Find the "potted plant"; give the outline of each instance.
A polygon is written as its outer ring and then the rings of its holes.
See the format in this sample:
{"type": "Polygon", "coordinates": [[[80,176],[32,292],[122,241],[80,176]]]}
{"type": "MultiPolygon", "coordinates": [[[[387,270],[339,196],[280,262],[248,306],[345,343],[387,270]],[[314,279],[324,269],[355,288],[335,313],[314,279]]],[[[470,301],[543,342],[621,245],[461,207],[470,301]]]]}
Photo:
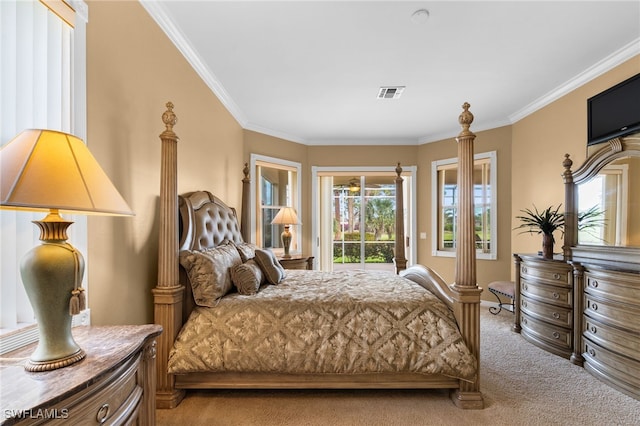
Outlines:
{"type": "Polygon", "coordinates": [[[550,206],[540,212],[534,204],[534,210],[528,209],[521,210],[523,215],[515,217],[523,223],[513,229],[525,229],[521,233],[527,232],[531,233],[542,234],[542,253],[543,257],[549,259],[553,258],[553,250],[555,242],[554,235],[554,231],[559,230],[563,232],[565,222],[564,213],[559,212],[561,205],[556,207],[550,206]]]}

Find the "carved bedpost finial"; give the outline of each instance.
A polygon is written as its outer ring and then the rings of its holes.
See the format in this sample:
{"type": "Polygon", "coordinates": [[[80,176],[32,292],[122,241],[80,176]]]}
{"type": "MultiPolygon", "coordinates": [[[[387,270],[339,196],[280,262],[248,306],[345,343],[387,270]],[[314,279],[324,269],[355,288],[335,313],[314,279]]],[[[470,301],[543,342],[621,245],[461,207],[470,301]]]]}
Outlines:
{"type": "Polygon", "coordinates": [[[565,170],[562,174],[564,182],[566,183],[571,182],[573,181],[571,167],[573,163],[573,162],[569,157],[571,156],[567,153],[565,154],[565,158],[562,163],[562,164],[565,170]]]}
{"type": "Polygon", "coordinates": [[[467,101],[462,106],[463,110],[458,119],[459,123],[462,127],[462,132],[461,130],[460,136],[469,135],[473,134],[469,129],[474,119],[473,114],[469,111],[470,105],[467,101]]]}
{"type": "Polygon", "coordinates": [[[250,169],[248,163],[245,162],[244,165],[243,172],[244,176],[243,181],[250,181],[249,175],[250,173],[250,169]]]}
{"type": "Polygon", "coordinates": [[[401,164],[402,163],[398,162],[395,171],[398,177],[400,177],[402,173],[403,169],[402,170],[401,164]]]}
{"type": "Polygon", "coordinates": [[[173,132],[173,126],[175,126],[177,122],[177,117],[173,111],[174,106],[172,102],[166,102],[167,111],[162,114],[162,119],[166,127],[166,132],[173,132]]]}

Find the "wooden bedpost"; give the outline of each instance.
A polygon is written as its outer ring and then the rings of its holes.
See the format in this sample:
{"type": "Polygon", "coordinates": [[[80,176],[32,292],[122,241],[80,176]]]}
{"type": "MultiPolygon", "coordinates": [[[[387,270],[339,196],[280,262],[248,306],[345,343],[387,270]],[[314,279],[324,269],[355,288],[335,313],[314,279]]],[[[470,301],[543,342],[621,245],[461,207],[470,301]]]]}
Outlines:
{"type": "Polygon", "coordinates": [[[157,340],[157,373],[156,408],[175,408],[184,397],[185,391],[175,389],[175,377],[167,373],[168,354],[180,329],[182,316],[182,303],[184,287],[179,284],[178,249],[178,205],[177,182],[177,147],[178,137],[173,131],[173,127],[177,122],[177,118],[173,111],[173,104],[169,101],[166,105],[167,109],[161,117],[167,129],[159,136],[162,142],[161,161],[160,210],[158,270],[158,282],[156,288],[152,290],[154,297],[154,322],[163,326],[163,332],[157,340]]]}
{"type": "Polygon", "coordinates": [[[242,237],[245,242],[251,242],[250,238],[251,234],[250,223],[250,176],[250,169],[248,163],[245,163],[243,170],[244,177],[242,180],[242,192],[241,219],[240,223],[241,233],[242,237]]]}
{"type": "Polygon", "coordinates": [[[460,302],[455,305],[455,312],[462,335],[467,345],[478,361],[478,379],[473,383],[460,381],[460,388],[456,390],[452,396],[454,403],[461,408],[472,409],[481,409],[484,405],[480,387],[480,296],[482,289],[478,287],[476,280],[476,258],[473,192],[474,145],[475,134],[469,130],[474,118],[472,113],[468,111],[470,105],[466,102],[462,105],[463,111],[458,118],[462,130],[456,139],[458,146],[458,166],[457,179],[459,190],[458,214],[457,225],[458,232],[457,237],[455,280],[452,289],[460,302]]]}
{"type": "Polygon", "coordinates": [[[396,174],[395,182],[396,188],[396,200],[395,241],[395,255],[393,260],[395,265],[395,271],[397,275],[401,271],[406,269],[407,261],[405,254],[404,218],[403,193],[403,179],[401,176],[403,170],[398,162],[396,169],[395,168],[396,174]]]}

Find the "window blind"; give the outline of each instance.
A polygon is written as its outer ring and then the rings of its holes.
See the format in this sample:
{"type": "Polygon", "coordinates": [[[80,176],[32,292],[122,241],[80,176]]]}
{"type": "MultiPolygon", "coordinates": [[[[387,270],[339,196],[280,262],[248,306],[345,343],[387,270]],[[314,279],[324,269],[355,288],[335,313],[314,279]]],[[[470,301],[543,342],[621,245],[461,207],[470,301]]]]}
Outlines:
{"type": "MultiPolygon", "coordinates": [[[[84,139],[85,115],[76,112],[86,110],[84,85],[78,85],[77,81],[84,82],[85,68],[76,66],[84,60],[86,13],[86,5],[82,2],[75,2],[84,13],[83,19],[76,19],[76,31],[58,14],[52,12],[42,1],[0,1],[0,25],[2,29],[0,44],[0,118],[0,144],[4,145],[24,129],[39,128],[58,130],[74,134],[84,139]]],[[[39,231],[30,221],[42,219],[43,214],[4,210],[0,210],[0,354],[35,340],[37,336],[34,327],[28,327],[34,320],[33,312],[23,287],[20,275],[20,262],[24,254],[39,243],[39,231]]],[[[79,225],[69,228],[69,240],[81,248],[86,248],[86,220],[80,216],[67,218],[79,225]]],[[[69,10],[69,3],[59,2],[64,6],[69,10]]]]}

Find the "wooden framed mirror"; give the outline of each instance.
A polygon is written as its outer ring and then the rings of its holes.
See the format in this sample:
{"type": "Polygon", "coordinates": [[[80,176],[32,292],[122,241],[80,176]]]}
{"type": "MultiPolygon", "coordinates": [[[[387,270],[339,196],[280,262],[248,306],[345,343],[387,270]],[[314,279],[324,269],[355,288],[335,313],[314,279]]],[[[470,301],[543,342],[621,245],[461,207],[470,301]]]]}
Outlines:
{"type": "Polygon", "coordinates": [[[565,230],[563,252],[565,259],[587,263],[594,263],[634,270],[640,270],[640,132],[623,137],[614,138],[596,147],[590,152],[585,161],[577,170],[571,171],[573,163],[568,154],[565,155],[563,177],[565,185],[565,230]]]}

